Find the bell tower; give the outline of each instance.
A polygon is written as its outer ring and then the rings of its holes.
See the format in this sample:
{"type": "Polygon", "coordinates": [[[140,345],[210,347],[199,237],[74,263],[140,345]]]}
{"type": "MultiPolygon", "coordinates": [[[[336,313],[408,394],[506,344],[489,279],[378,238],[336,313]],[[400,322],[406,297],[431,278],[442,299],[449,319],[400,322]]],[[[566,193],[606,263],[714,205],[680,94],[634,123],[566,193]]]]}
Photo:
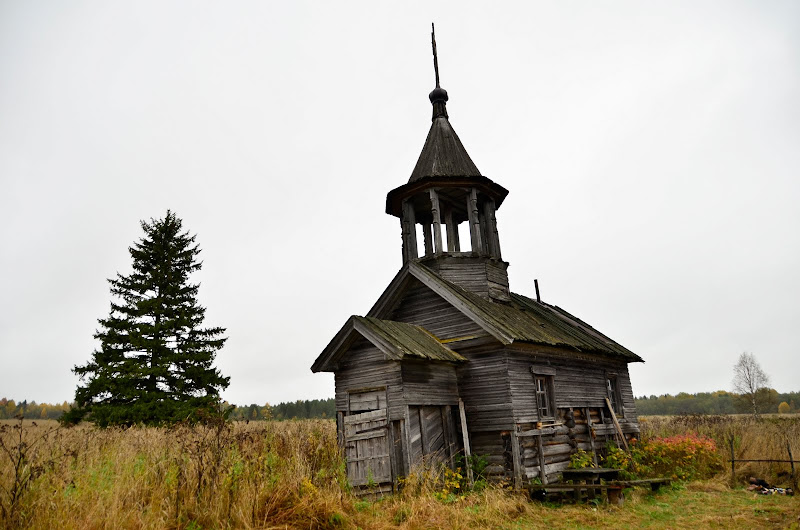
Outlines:
{"type": "Polygon", "coordinates": [[[447,91],[440,87],[435,35],[432,30],[432,41],[436,86],[429,96],[433,109],[431,128],[408,183],[392,190],[387,195],[386,212],[399,218],[401,222],[403,263],[417,261],[438,272],[441,277],[468,290],[495,301],[510,301],[507,271],[508,263],[502,260],[496,213],[508,193],[506,189],[481,174],[450,124],[446,106],[448,99],[447,91]],[[467,223],[469,240],[462,242],[458,232],[460,223],[467,223]],[[422,241],[418,241],[418,228],[419,224],[422,241]]]}

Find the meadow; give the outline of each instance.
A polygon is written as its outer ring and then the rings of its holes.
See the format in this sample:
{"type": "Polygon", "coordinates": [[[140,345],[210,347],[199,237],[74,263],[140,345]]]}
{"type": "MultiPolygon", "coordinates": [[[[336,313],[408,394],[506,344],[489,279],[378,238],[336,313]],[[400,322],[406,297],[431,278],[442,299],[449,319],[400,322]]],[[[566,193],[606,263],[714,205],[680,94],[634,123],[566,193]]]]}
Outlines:
{"type": "Polygon", "coordinates": [[[625,504],[554,505],[530,501],[523,493],[511,491],[507,485],[488,485],[469,492],[447,471],[411,477],[400,494],[374,501],[353,496],[348,487],[332,420],[238,422],[164,428],[97,429],[89,425],[63,429],[54,421],[2,421],[0,429],[0,527],[15,528],[396,528],[573,528],[578,527],[659,528],[692,527],[800,527],[800,497],[754,495],[742,487],[750,474],[784,486],[791,481],[787,464],[740,464],[734,482],[723,460],[730,452],[729,440],[733,439],[737,459],[787,459],[787,441],[796,457],[800,452],[800,418],[793,414],[756,420],[747,417],[717,416],[643,417],[641,443],[690,435],[713,441],[715,463],[687,481],[677,480],[673,487],[656,494],[638,490],[627,491],[625,504]]]}

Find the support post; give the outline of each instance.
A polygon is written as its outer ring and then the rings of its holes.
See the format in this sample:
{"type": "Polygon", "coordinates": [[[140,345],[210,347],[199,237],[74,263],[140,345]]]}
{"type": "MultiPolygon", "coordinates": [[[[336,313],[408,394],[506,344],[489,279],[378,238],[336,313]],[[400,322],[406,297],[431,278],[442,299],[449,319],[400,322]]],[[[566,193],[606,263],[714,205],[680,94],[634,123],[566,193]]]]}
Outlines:
{"type": "Polygon", "coordinates": [[[481,255],[484,256],[490,255],[489,246],[489,237],[488,232],[487,221],[484,212],[479,210],[478,214],[481,239],[482,244],[481,251],[481,255]]]}
{"type": "Polygon", "coordinates": [[[423,225],[424,246],[425,252],[425,256],[429,256],[433,254],[433,250],[431,230],[431,223],[425,223],[423,225]]]}
{"type": "Polygon", "coordinates": [[[511,433],[512,458],[514,479],[514,490],[520,490],[522,486],[522,468],[519,439],[517,433],[516,426],[511,433]]]}
{"type": "Polygon", "coordinates": [[[537,435],[538,452],[539,458],[540,478],[543,485],[547,485],[547,478],[545,468],[545,460],[543,443],[541,434],[537,435]]]}
{"type": "Polygon", "coordinates": [[[497,227],[495,200],[488,200],[484,205],[484,214],[487,224],[487,229],[489,253],[491,257],[498,259],[502,259],[499,240],[499,233],[497,227]]]}
{"type": "Polygon", "coordinates": [[[340,450],[344,451],[344,413],[341,411],[337,411],[336,419],[337,425],[337,442],[340,450]]]}
{"type": "Polygon", "coordinates": [[[455,470],[455,462],[454,460],[455,456],[453,440],[452,423],[452,412],[451,405],[446,405],[440,408],[443,428],[443,433],[446,449],[446,454],[448,458],[449,466],[451,470],[455,470]]]}
{"type": "Polygon", "coordinates": [[[729,439],[730,450],[731,458],[731,486],[735,485],[735,457],[734,442],[734,438],[732,434],[729,439]]]}
{"type": "Polygon", "coordinates": [[[606,397],[605,400],[610,412],[613,423],[617,431],[620,436],[622,443],[626,452],[629,452],[629,448],[623,432],[620,425],[618,421],[614,410],[608,397],[606,397]]]}
{"type": "Polygon", "coordinates": [[[787,450],[789,458],[791,469],[791,476],[793,488],[796,490],[797,488],[797,481],[795,471],[795,467],[790,444],[788,437],[786,442],[787,446],[787,450]]]}
{"type": "Polygon", "coordinates": [[[466,467],[468,483],[471,488],[474,484],[474,479],[471,458],[471,452],[464,404],[462,399],[460,397],[458,402],[462,433],[465,454],[466,464],[465,462],[466,467]]]}
{"type": "Polygon", "coordinates": [[[444,216],[447,235],[447,248],[448,252],[459,252],[458,243],[458,238],[457,225],[453,222],[452,208],[445,206],[444,209],[444,216]]]}
{"type": "Polygon", "coordinates": [[[587,430],[587,434],[590,442],[590,446],[592,451],[593,462],[595,466],[598,466],[597,456],[595,442],[594,438],[592,434],[592,427],[590,411],[588,406],[584,408],[584,413],[586,417],[587,430]]]}
{"type": "Polygon", "coordinates": [[[472,188],[467,200],[467,209],[469,218],[472,252],[479,255],[482,254],[482,247],[481,234],[479,213],[478,209],[477,190],[472,188]]]}
{"type": "Polygon", "coordinates": [[[438,194],[435,189],[430,189],[429,192],[432,208],[431,209],[433,229],[434,246],[435,254],[438,256],[442,254],[443,248],[441,224],[440,208],[438,194]]]}
{"type": "Polygon", "coordinates": [[[411,436],[410,433],[410,410],[408,405],[406,405],[404,414],[405,416],[404,424],[406,456],[405,475],[409,476],[413,467],[412,458],[411,436]]]}
{"type": "Polygon", "coordinates": [[[401,222],[403,250],[403,263],[418,258],[418,252],[416,236],[416,226],[414,209],[412,204],[405,200],[402,205],[403,213],[403,217],[401,222]]]}

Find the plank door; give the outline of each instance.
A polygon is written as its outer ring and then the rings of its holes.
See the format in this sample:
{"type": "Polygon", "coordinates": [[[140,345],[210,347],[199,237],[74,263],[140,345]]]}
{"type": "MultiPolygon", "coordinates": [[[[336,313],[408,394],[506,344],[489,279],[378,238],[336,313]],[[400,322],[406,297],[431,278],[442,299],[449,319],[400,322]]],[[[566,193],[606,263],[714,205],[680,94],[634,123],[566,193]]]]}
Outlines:
{"type": "Polygon", "coordinates": [[[390,452],[389,429],[386,409],[380,409],[344,417],[344,443],[348,478],[351,485],[355,488],[370,485],[376,486],[382,490],[388,487],[391,492],[392,480],[392,473],[390,452]]]}
{"type": "Polygon", "coordinates": [[[410,437],[412,466],[417,465],[428,467],[436,467],[443,463],[448,463],[455,451],[451,446],[452,442],[449,438],[448,433],[452,433],[453,429],[451,419],[448,423],[446,408],[441,406],[409,406],[409,433],[410,437]]]}

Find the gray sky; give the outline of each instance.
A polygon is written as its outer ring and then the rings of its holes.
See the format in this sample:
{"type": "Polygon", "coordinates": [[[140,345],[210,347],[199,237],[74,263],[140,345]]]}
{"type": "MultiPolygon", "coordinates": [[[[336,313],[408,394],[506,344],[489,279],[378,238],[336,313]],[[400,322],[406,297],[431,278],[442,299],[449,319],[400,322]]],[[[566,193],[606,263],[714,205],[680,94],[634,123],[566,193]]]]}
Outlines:
{"type": "Polygon", "coordinates": [[[77,380],[69,369],[90,359],[97,319],[108,315],[110,297],[106,278],[131,271],[127,247],[142,235],[138,222],[175,210],[202,247],[200,302],[208,307],[206,324],[226,326],[229,340],[216,362],[232,382],[223,397],[239,404],[331,397],[333,376],[309,373],[310,364],[351,314],[365,314],[401,266],[399,221],[384,213],[385,193],[408,180],[430,125],[428,93],[434,85],[429,36],[431,20],[436,22],[442,86],[448,90],[450,120],[481,172],[511,190],[497,217],[512,290],[529,296],[538,277],[543,299],[567,309],[643,357],[647,363],[630,365],[635,395],[731,389],[732,366],[742,351],[752,351],[779,391],[799,390],[800,229],[800,3],[772,1],[434,3],[430,2],[34,2],[1,0],[0,15],[0,396],[48,402],[72,400],[77,380]]]}

